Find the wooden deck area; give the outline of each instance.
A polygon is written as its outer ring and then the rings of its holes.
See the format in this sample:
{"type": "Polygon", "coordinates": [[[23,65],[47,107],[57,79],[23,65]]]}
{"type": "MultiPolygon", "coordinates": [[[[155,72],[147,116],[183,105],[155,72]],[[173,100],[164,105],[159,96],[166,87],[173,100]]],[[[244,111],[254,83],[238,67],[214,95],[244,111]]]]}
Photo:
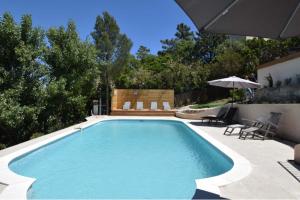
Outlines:
{"type": "Polygon", "coordinates": [[[111,115],[114,116],[175,116],[175,114],[176,110],[166,110],[168,111],[162,110],[151,110],[147,109],[141,110],[135,110],[133,109],[129,110],[115,109],[117,110],[112,110],[111,115]]]}

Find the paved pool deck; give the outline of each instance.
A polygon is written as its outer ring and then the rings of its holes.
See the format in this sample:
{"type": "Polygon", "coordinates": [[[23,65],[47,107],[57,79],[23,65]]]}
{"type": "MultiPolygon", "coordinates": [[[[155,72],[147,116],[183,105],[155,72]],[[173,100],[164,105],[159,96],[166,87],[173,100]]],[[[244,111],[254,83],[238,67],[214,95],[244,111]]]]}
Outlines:
{"type": "Polygon", "coordinates": [[[264,140],[258,140],[248,139],[244,140],[238,139],[238,135],[234,134],[229,136],[223,135],[225,128],[221,127],[204,126],[194,121],[198,129],[200,129],[209,134],[214,138],[246,158],[251,163],[252,169],[250,175],[237,182],[235,182],[220,188],[222,197],[232,199],[300,199],[300,183],[281,166],[278,162],[285,162],[293,159],[293,148],[294,144],[286,141],[264,140]]]}
{"type": "MultiPolygon", "coordinates": [[[[252,168],[250,175],[238,181],[222,187],[220,188],[222,197],[230,199],[300,199],[300,183],[283,168],[278,162],[285,161],[293,159],[293,146],[294,144],[283,141],[267,140],[251,140],[253,139],[240,140],[236,134],[229,136],[222,135],[225,129],[224,127],[218,127],[206,126],[197,122],[197,120],[182,120],[187,122],[191,122],[195,128],[205,132],[218,141],[222,143],[238,153],[250,161],[252,168]]],[[[36,143],[59,134],[65,130],[62,130],[15,146],[4,150],[0,151],[0,157],[8,154],[36,143]]],[[[94,118],[83,124],[92,123],[98,120],[94,118]]],[[[0,193],[6,186],[0,183],[0,193]]],[[[75,127],[79,125],[74,126],[67,128],[69,129],[75,127]]]]}

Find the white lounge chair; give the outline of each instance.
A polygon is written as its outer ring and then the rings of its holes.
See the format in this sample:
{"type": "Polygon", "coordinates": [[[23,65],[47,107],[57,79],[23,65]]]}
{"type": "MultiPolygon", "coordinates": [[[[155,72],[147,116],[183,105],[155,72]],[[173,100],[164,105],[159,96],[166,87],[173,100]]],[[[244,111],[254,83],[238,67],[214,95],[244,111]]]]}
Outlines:
{"type": "Polygon", "coordinates": [[[151,101],[150,109],[153,110],[157,110],[157,103],[158,102],[154,101],[152,103],[151,101]]]}
{"type": "Polygon", "coordinates": [[[123,106],[123,110],[129,110],[131,105],[131,102],[127,101],[128,102],[125,102],[123,106]]]}
{"type": "Polygon", "coordinates": [[[266,121],[267,116],[262,116],[260,117],[259,117],[255,120],[251,120],[243,118],[244,119],[241,119],[243,123],[241,124],[232,124],[227,126],[225,131],[224,134],[225,135],[230,135],[237,129],[239,129],[239,134],[240,136],[243,130],[244,129],[252,127],[261,127],[264,121],[266,121]]]}
{"type": "Polygon", "coordinates": [[[250,127],[242,130],[240,134],[239,138],[246,139],[248,135],[252,134],[252,138],[256,137],[255,136],[260,138],[263,140],[269,136],[270,134],[273,138],[275,134],[276,135],[278,127],[282,113],[274,112],[270,112],[270,118],[263,122],[259,122],[259,124],[254,127],[250,127]]]}
{"type": "Polygon", "coordinates": [[[171,110],[171,108],[169,104],[169,102],[163,102],[163,109],[166,110],[171,110]]]}
{"type": "Polygon", "coordinates": [[[138,100],[136,107],[137,110],[143,110],[143,102],[139,102],[138,100]]]}

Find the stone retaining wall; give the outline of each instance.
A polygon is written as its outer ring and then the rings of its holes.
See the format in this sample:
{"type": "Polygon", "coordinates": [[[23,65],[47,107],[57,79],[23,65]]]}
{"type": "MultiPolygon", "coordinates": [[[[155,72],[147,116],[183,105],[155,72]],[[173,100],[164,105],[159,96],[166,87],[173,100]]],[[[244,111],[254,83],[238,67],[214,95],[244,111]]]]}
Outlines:
{"type": "Polygon", "coordinates": [[[201,119],[201,117],[209,115],[216,115],[220,109],[222,107],[218,107],[214,108],[211,108],[197,109],[183,110],[176,112],[176,117],[182,118],[185,119],[195,119],[193,120],[201,119]]]}
{"type": "Polygon", "coordinates": [[[254,101],[258,103],[300,103],[300,86],[295,85],[293,86],[287,86],[276,88],[265,88],[258,90],[257,90],[254,101]]]}

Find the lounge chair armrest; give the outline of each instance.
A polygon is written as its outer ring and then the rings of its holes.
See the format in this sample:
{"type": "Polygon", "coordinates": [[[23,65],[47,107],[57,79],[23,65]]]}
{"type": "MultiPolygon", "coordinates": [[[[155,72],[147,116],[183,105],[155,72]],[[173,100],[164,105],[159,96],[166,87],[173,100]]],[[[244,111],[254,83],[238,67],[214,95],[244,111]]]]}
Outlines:
{"type": "Polygon", "coordinates": [[[245,122],[253,122],[255,120],[252,120],[245,118],[240,119],[245,122]]]}
{"type": "Polygon", "coordinates": [[[244,123],[242,124],[251,125],[255,123],[259,121],[255,120],[252,120],[244,118],[243,118],[240,120],[244,123]]]}
{"type": "Polygon", "coordinates": [[[266,124],[269,125],[274,126],[272,127],[278,128],[278,125],[271,122],[272,121],[267,121],[266,124]]]}

